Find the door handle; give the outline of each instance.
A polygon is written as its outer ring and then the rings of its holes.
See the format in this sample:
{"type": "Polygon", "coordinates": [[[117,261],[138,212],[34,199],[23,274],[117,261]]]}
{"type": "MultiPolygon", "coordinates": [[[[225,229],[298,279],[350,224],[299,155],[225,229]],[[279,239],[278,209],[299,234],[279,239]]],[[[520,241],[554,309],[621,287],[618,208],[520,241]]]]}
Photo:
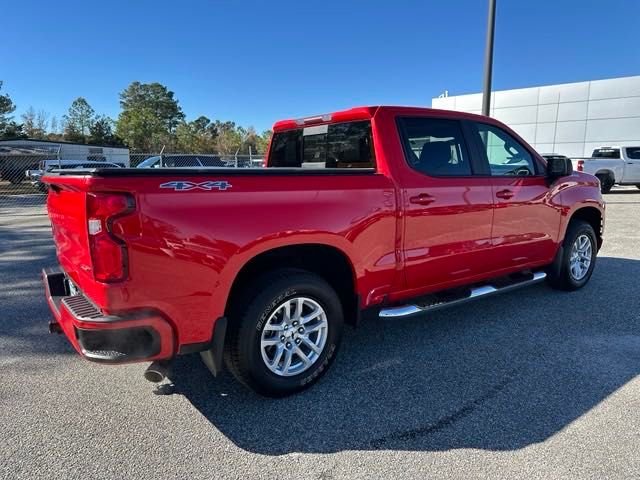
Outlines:
{"type": "Polygon", "coordinates": [[[424,193],[410,198],[410,202],[414,204],[425,205],[427,205],[435,201],[435,198],[428,194],[424,193]]]}
{"type": "Polygon", "coordinates": [[[510,190],[507,189],[499,191],[496,193],[496,197],[504,199],[509,199],[513,197],[514,195],[514,193],[510,190]]]}

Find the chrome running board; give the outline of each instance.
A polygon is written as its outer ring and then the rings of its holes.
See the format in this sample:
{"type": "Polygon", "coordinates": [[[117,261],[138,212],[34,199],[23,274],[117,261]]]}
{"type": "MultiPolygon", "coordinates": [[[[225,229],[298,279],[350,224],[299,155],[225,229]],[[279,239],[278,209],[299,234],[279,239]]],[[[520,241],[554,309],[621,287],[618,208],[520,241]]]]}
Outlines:
{"type": "Polygon", "coordinates": [[[515,279],[509,283],[499,282],[503,285],[487,283],[472,288],[463,293],[453,294],[445,292],[438,293],[415,299],[412,303],[405,305],[400,305],[381,309],[379,313],[379,318],[402,318],[451,306],[456,305],[479,298],[494,294],[506,292],[540,282],[546,278],[546,273],[542,271],[537,271],[526,275],[521,279],[515,279]]]}

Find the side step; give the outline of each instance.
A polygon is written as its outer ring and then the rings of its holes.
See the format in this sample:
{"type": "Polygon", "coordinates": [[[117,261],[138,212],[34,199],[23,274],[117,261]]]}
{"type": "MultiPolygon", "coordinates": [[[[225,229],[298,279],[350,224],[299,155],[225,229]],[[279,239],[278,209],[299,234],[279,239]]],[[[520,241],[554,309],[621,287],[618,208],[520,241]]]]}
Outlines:
{"type": "Polygon", "coordinates": [[[383,308],[379,313],[379,318],[399,318],[406,317],[455,305],[486,296],[505,292],[537,283],[546,278],[546,273],[542,271],[541,271],[509,277],[502,277],[492,282],[487,282],[464,291],[448,291],[417,298],[410,304],[383,308]]]}

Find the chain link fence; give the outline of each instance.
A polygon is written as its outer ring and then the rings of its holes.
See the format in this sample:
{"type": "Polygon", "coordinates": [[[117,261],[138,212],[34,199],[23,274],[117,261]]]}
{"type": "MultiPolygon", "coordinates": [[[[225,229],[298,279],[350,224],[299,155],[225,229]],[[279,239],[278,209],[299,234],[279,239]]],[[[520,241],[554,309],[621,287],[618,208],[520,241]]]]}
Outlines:
{"type": "Polygon", "coordinates": [[[130,153],[125,149],[112,149],[117,151],[103,151],[99,152],[69,153],[61,155],[59,149],[46,148],[42,149],[8,148],[0,148],[0,220],[3,216],[16,215],[26,216],[46,214],[47,187],[39,180],[46,171],[56,169],[115,168],[214,168],[257,168],[263,166],[263,156],[254,155],[195,154],[177,153],[130,153]]]}

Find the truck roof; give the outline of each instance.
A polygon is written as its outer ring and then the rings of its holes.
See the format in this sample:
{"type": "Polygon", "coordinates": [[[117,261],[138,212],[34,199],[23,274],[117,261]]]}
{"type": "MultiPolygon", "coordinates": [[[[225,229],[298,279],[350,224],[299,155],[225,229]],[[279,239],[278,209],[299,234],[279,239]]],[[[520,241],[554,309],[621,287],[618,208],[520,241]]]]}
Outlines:
{"type": "Polygon", "coordinates": [[[273,127],[274,132],[302,127],[306,125],[313,125],[372,119],[379,111],[386,110],[393,110],[396,114],[405,115],[423,115],[427,113],[437,115],[456,116],[454,117],[486,121],[488,117],[464,112],[421,107],[399,106],[386,105],[382,106],[362,106],[349,109],[294,119],[288,119],[277,121],[273,127]]]}

